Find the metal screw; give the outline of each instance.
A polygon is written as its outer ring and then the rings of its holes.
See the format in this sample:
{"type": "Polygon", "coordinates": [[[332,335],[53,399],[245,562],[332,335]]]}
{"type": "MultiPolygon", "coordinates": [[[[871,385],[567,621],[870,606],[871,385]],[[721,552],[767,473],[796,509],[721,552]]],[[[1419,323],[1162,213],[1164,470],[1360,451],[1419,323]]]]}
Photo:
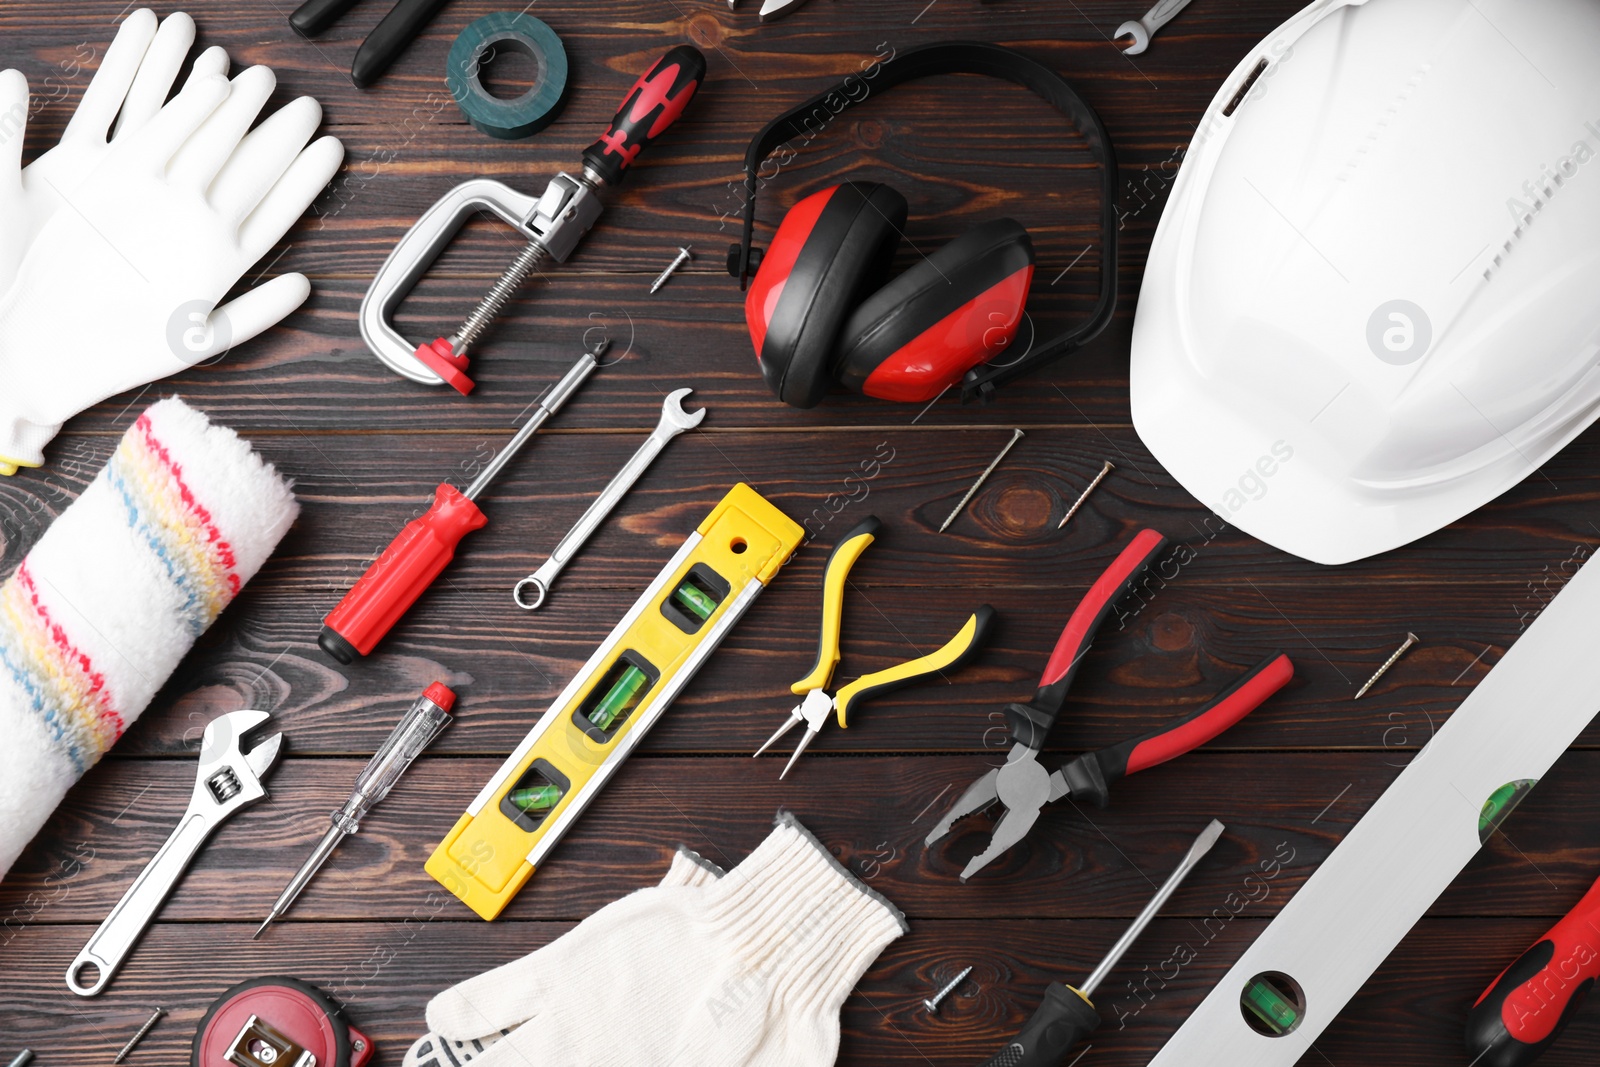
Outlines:
{"type": "Polygon", "coordinates": [[[1025,435],[1020,429],[1014,429],[1012,438],[976,480],[940,527],[938,532],[943,533],[953,522],[1015,444],[1025,435]]]}
{"type": "Polygon", "coordinates": [[[28,1049],[24,1049],[9,1063],[8,1067],[25,1067],[34,1060],[34,1055],[32,1051],[28,1049]]]}
{"type": "Polygon", "coordinates": [[[134,1048],[167,1012],[158,1006],[149,1018],[128,1041],[116,1055],[113,1061],[114,1064],[119,1064],[129,1055],[134,1048]]]}
{"type": "Polygon", "coordinates": [[[650,289],[650,293],[656,293],[680,267],[693,259],[688,247],[680,247],[677,255],[671,263],[657,276],[650,289]]]}
{"type": "Polygon", "coordinates": [[[1114,468],[1112,462],[1107,460],[1100,471],[1083,491],[1067,512],[1058,525],[1058,530],[1064,527],[1078,511],[1088,497],[1114,468]]]}
{"type": "Polygon", "coordinates": [[[1358,691],[1352,699],[1360,699],[1401,657],[1408,649],[1418,642],[1419,638],[1413,633],[1408,632],[1404,643],[1387,659],[1358,691]]]}
{"type": "Polygon", "coordinates": [[[925,1009],[931,1013],[938,1013],[939,1004],[973,971],[973,966],[968,966],[953,979],[932,996],[923,1001],[925,1009]]]}

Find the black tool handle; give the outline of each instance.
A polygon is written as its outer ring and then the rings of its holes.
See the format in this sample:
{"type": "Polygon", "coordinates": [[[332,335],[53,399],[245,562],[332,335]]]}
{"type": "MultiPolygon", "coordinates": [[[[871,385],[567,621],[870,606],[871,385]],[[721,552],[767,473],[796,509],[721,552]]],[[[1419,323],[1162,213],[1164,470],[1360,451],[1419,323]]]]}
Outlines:
{"type": "Polygon", "coordinates": [[[367,88],[383,75],[403,51],[421,32],[448,0],[399,0],[372,31],[357,50],[351,69],[352,82],[359,88],[367,88]]]}
{"type": "Polygon", "coordinates": [[[1047,987],[1043,1002],[1013,1040],[979,1067],[1060,1067],[1069,1052],[1098,1029],[1102,1020],[1094,1007],[1074,989],[1054,981],[1047,987]]]}
{"type": "Polygon", "coordinates": [[[292,29],[302,36],[309,38],[318,35],[327,29],[354,6],[357,0],[306,0],[289,17],[289,22],[292,29]]]}
{"type": "Polygon", "coordinates": [[[662,134],[678,119],[703,80],[706,72],[706,62],[702,53],[689,45],[679,45],[670,50],[639,78],[625,98],[606,133],[583,152],[584,168],[598,174],[607,184],[617,185],[641,150],[662,134]]]}

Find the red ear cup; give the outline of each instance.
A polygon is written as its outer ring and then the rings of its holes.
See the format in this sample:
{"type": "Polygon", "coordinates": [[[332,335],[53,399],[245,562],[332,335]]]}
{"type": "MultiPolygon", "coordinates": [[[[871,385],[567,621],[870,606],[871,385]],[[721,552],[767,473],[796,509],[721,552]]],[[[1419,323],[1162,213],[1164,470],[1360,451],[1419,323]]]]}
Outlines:
{"type": "Polygon", "coordinates": [[[908,215],[908,203],[895,189],[878,183],[844,183],[805,197],[787,213],[765,255],[746,296],[746,317],[755,351],[768,387],[784,402],[804,409],[818,404],[833,383],[837,366],[835,355],[841,326],[854,307],[884,280],[908,215]]]}
{"type": "Polygon", "coordinates": [[[995,357],[1012,343],[1022,316],[1035,264],[1034,250],[1028,232],[1013,219],[999,219],[979,224],[911,267],[859,305],[841,329],[835,374],[846,387],[882,399],[917,402],[930,400],[957,381],[972,367],[995,357]]]}

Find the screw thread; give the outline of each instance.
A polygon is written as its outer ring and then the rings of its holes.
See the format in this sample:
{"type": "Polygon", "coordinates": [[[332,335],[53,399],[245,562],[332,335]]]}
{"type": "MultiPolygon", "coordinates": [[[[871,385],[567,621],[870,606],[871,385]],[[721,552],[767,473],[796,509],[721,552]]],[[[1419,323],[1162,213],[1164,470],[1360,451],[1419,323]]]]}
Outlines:
{"type": "Polygon", "coordinates": [[[458,356],[465,354],[468,349],[496,318],[533,270],[549,256],[546,250],[538,241],[529,243],[519,254],[464,322],[451,341],[452,354],[458,356]]]}

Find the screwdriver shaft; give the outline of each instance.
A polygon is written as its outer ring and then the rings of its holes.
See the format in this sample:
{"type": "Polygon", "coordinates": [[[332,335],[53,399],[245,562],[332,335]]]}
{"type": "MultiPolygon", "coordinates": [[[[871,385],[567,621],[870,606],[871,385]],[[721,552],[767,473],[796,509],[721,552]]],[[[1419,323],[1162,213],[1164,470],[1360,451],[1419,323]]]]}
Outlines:
{"type": "Polygon", "coordinates": [[[1107,977],[1192,870],[1217,842],[1226,827],[1214,818],[1192,845],[1182,861],[1079,989],[1086,1000],[1091,998],[1099,984],[1107,977]]]}

